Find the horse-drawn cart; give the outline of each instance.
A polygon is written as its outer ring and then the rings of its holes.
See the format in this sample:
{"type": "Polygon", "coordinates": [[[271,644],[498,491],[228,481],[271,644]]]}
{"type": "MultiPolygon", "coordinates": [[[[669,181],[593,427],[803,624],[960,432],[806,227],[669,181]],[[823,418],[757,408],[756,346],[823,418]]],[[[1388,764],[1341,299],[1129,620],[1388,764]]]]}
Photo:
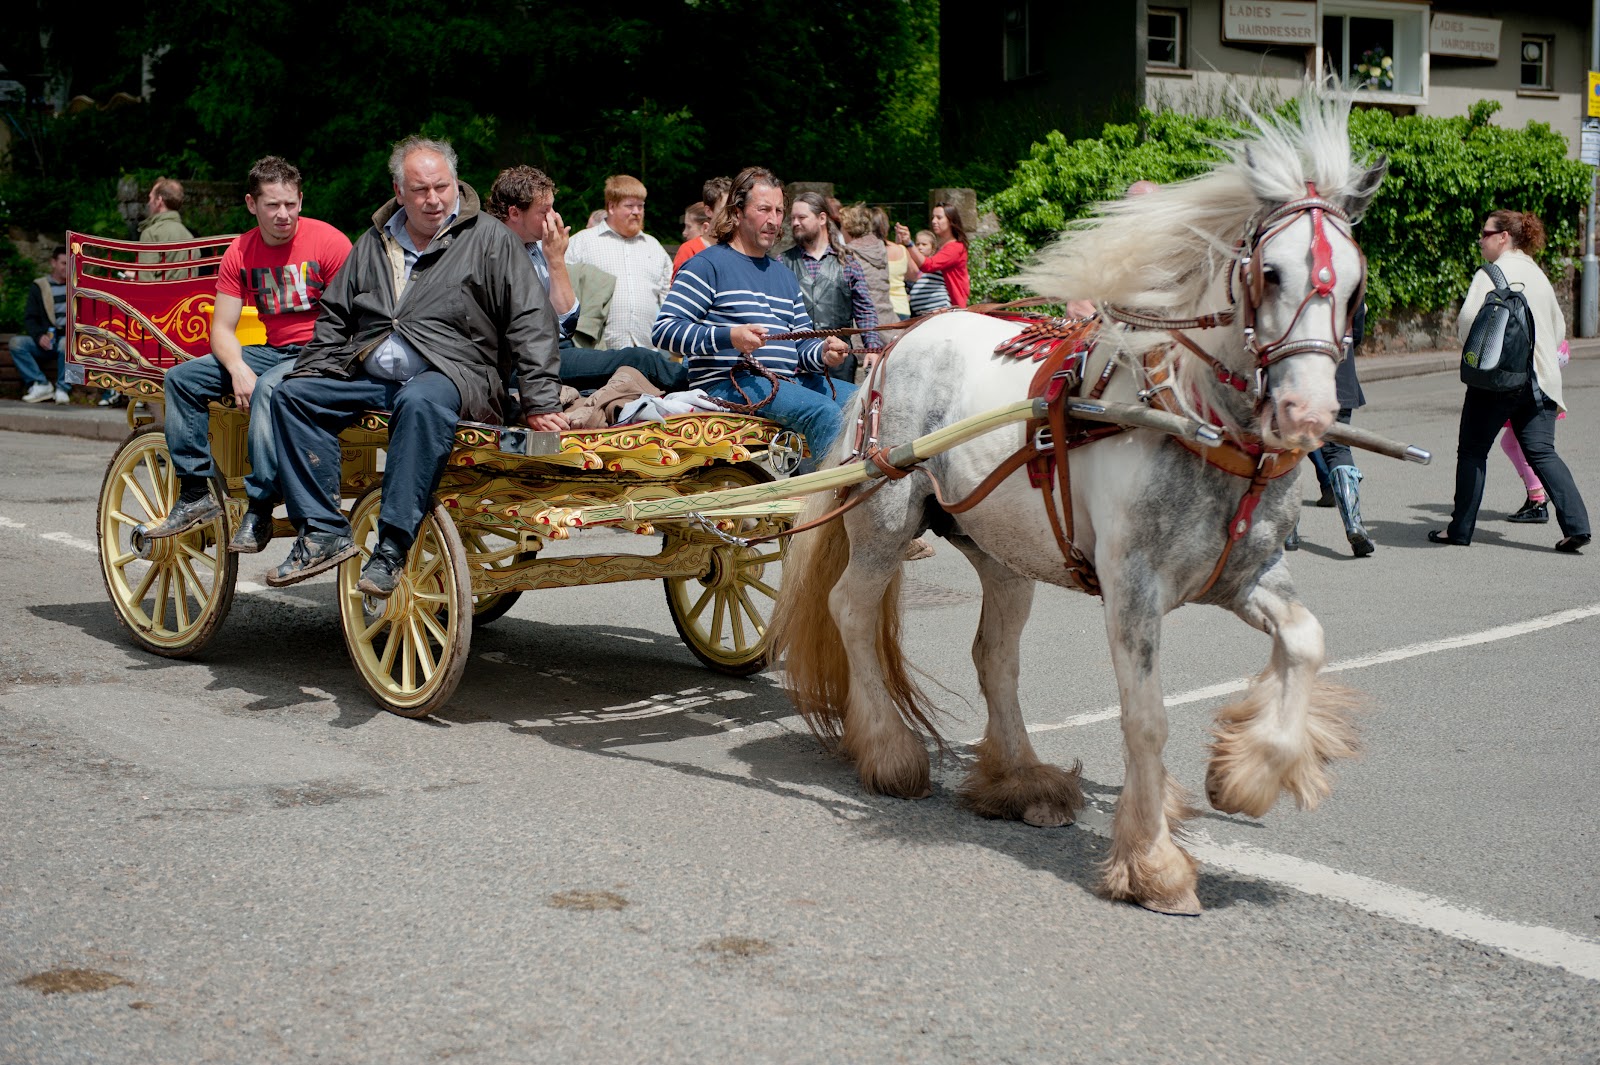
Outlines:
{"type": "MultiPolygon", "coordinates": [[[[424,716],[450,699],[467,661],[472,629],[502,616],[525,590],[659,578],[674,624],[692,653],[713,670],[740,677],[765,667],[766,623],[776,597],[785,539],[750,548],[736,541],[781,531],[799,505],[769,502],[746,513],[734,508],[657,528],[643,517],[609,524],[659,541],[655,553],[548,554],[547,542],[572,538],[574,508],[634,503],[773,480],[766,458],[780,431],[769,421],[735,414],[696,414],[602,430],[555,433],[476,423],[459,424],[454,451],[395,594],[386,601],[367,597],[355,588],[360,568],[375,544],[388,416],[372,410],[342,435],[342,489],[361,554],[338,568],[336,581],[343,636],[362,683],[383,707],[402,716],[424,716]]],[[[212,405],[211,442],[225,515],[182,536],[152,541],[141,530],[165,516],[178,492],[161,425],[162,377],[181,361],[207,354],[217,266],[228,237],[158,246],[184,267],[134,270],[128,265],[153,246],[75,234],[70,235],[69,358],[76,382],[129,396],[130,436],[108,464],[97,511],[102,573],[113,608],[137,644],[157,654],[180,658],[200,651],[222,625],[238,587],[239,558],[225,547],[245,508],[247,414],[227,403],[212,405]]],[[[294,534],[280,518],[275,535],[294,534]]]]}

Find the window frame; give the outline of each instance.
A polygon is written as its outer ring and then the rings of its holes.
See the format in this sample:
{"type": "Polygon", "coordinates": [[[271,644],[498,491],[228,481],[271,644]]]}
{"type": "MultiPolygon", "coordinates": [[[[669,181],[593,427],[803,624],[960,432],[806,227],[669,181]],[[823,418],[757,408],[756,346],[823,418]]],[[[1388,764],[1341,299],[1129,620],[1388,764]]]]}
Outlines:
{"type": "Polygon", "coordinates": [[[1554,92],[1553,61],[1554,35],[1522,33],[1518,49],[1519,78],[1518,91],[1543,92],[1554,92]],[[1538,42],[1542,47],[1542,58],[1539,65],[1543,76],[1543,83],[1535,84],[1526,82],[1523,78],[1523,70],[1531,64],[1523,56],[1523,51],[1530,42],[1538,42]]]}
{"type": "Polygon", "coordinates": [[[1188,13],[1186,9],[1173,7],[1148,7],[1147,12],[1146,30],[1147,42],[1145,61],[1146,67],[1161,70],[1181,70],[1187,68],[1186,57],[1187,29],[1185,24],[1188,13]],[[1151,59],[1149,53],[1149,43],[1150,39],[1169,40],[1165,36],[1157,38],[1151,31],[1150,17],[1159,16],[1171,16],[1174,22],[1175,35],[1172,39],[1174,60],[1170,63],[1151,59]]]}
{"type": "Polygon", "coordinates": [[[1008,83],[1023,81],[1040,73],[1034,63],[1034,53],[1031,32],[1031,0],[1012,0],[1001,9],[1002,81],[1008,83]],[[1013,37],[1016,32],[1008,23],[1013,13],[1021,13],[1021,72],[1014,72],[1012,65],[1012,53],[1013,37]]]}
{"type": "Polygon", "coordinates": [[[1389,19],[1395,23],[1397,43],[1401,37],[1403,25],[1409,25],[1405,32],[1414,46],[1414,53],[1408,50],[1402,57],[1399,43],[1395,46],[1396,88],[1380,89],[1369,86],[1355,87],[1356,100],[1399,104],[1422,105],[1428,102],[1430,71],[1429,35],[1431,6],[1382,0],[1321,0],[1318,13],[1318,41],[1315,58],[1318,70],[1326,69],[1329,62],[1329,50],[1323,34],[1323,22],[1330,17],[1341,19],[1343,37],[1338,45],[1345,69],[1337,73],[1341,81],[1349,81],[1353,58],[1344,54],[1349,35],[1349,20],[1353,18],[1389,19]],[[1414,72],[1416,77],[1402,82],[1401,75],[1414,72]]]}

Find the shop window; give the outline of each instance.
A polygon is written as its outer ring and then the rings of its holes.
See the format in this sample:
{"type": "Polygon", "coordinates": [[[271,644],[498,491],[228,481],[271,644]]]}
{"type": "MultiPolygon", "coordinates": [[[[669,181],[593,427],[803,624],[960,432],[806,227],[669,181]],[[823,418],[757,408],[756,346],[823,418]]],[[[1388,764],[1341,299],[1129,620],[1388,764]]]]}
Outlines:
{"type": "Polygon", "coordinates": [[[1147,66],[1178,69],[1184,66],[1184,12],[1176,9],[1151,7],[1148,11],[1147,24],[1147,66]]]}
{"type": "Polygon", "coordinates": [[[1427,7],[1375,2],[1327,2],[1323,7],[1322,34],[1323,63],[1358,91],[1413,96],[1423,95],[1426,67],[1427,7]]]}
{"type": "Polygon", "coordinates": [[[1553,38],[1546,36],[1523,36],[1520,55],[1520,88],[1527,90],[1552,91],[1554,84],[1551,71],[1551,57],[1553,50],[1553,38]]]}

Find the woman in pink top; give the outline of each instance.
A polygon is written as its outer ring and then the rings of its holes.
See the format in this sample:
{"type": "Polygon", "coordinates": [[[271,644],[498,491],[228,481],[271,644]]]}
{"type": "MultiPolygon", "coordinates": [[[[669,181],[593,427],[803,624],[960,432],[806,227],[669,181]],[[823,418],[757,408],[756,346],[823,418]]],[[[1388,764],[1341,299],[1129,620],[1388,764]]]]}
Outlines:
{"type": "Polygon", "coordinates": [[[896,226],[896,241],[906,247],[912,264],[921,273],[936,271],[942,273],[951,305],[963,307],[968,306],[970,291],[970,280],[965,232],[959,211],[954,204],[940,203],[933,208],[930,225],[935,237],[936,249],[932,255],[925,256],[913,245],[909,228],[902,224],[896,226]]]}

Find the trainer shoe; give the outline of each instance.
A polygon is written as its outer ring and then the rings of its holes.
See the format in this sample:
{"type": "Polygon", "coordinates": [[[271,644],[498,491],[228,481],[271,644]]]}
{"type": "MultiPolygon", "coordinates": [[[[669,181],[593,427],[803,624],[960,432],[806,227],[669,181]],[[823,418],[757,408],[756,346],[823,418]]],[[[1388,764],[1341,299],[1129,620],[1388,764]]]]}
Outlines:
{"type": "Polygon", "coordinates": [[[1547,501],[1535,501],[1529,498],[1517,512],[1507,516],[1506,520],[1513,523],[1526,523],[1543,524],[1549,522],[1549,510],[1547,501]]]}
{"type": "Polygon", "coordinates": [[[36,403],[48,401],[52,398],[54,390],[47,382],[37,382],[29,387],[22,397],[22,401],[28,403],[36,403]]]}
{"type": "Polygon", "coordinates": [[[391,596],[398,582],[399,576],[406,563],[406,553],[386,541],[380,541],[362,570],[357,588],[364,593],[375,598],[387,598],[391,596]]]}
{"type": "Polygon", "coordinates": [[[300,535],[295,541],[285,562],[265,575],[265,581],[269,586],[280,587],[296,583],[332,568],[359,553],[350,535],[312,532],[300,535]]]}
{"type": "Polygon", "coordinates": [[[53,399],[56,404],[65,405],[70,403],[70,394],[66,388],[56,387],[53,393],[53,399]]]}
{"type": "Polygon", "coordinates": [[[246,511],[227,547],[228,552],[237,554],[260,553],[273,538],[273,519],[271,513],[251,509],[246,511]]]}
{"type": "Polygon", "coordinates": [[[164,538],[179,535],[214,520],[222,514],[222,506],[208,489],[203,495],[186,501],[181,496],[166,516],[155,525],[141,526],[142,533],[151,539],[164,538]]]}

